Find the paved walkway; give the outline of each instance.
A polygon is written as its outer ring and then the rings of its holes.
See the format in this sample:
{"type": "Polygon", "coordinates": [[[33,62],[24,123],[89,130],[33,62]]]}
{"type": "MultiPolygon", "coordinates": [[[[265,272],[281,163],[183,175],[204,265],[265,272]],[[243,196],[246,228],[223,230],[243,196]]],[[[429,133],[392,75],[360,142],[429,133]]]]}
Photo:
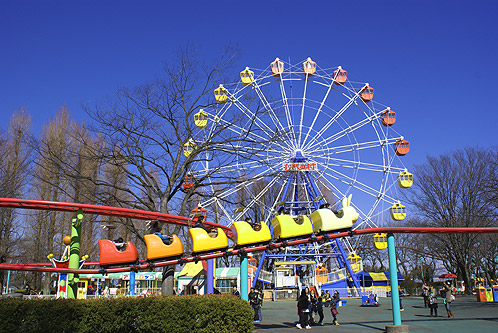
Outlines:
{"type": "MultiPolygon", "coordinates": [[[[457,300],[452,303],[452,308],[455,318],[451,319],[447,318],[445,309],[440,298],[437,318],[429,316],[429,309],[423,307],[423,300],[419,297],[409,297],[403,298],[403,305],[405,309],[402,313],[402,324],[410,326],[410,332],[475,332],[479,333],[492,332],[498,332],[498,303],[480,303],[475,301],[475,296],[457,296],[457,300]]],[[[308,331],[319,332],[381,332],[385,330],[385,326],[392,324],[392,307],[390,298],[380,298],[381,305],[376,308],[366,308],[360,307],[361,301],[357,299],[347,300],[347,306],[338,308],[339,313],[338,318],[340,326],[335,326],[331,324],[332,319],[329,308],[324,308],[324,326],[314,326],[308,331]]],[[[265,301],[263,308],[263,320],[259,323],[255,323],[255,332],[297,332],[295,325],[298,319],[297,310],[297,301],[281,301],[275,302],[265,301]]]]}

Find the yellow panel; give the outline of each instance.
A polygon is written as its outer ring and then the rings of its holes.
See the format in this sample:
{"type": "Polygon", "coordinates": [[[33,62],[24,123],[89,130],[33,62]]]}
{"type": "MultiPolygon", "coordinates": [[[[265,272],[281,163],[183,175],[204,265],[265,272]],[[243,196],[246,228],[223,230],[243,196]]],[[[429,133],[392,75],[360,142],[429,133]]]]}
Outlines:
{"type": "Polygon", "coordinates": [[[193,248],[192,252],[194,253],[205,252],[222,249],[228,248],[228,239],[226,235],[221,228],[217,228],[218,233],[216,237],[211,237],[204,229],[200,228],[190,228],[189,233],[192,243],[193,248]]]}
{"type": "Polygon", "coordinates": [[[386,281],[388,280],[385,274],[383,273],[370,273],[372,272],[368,273],[371,277],[373,281],[386,281]]]}
{"type": "Polygon", "coordinates": [[[261,229],[258,231],[254,230],[250,224],[244,221],[237,221],[232,224],[231,229],[234,236],[233,240],[237,246],[241,246],[250,244],[267,242],[271,240],[271,233],[269,228],[265,222],[261,221],[261,229]]]}
{"type": "Polygon", "coordinates": [[[299,219],[294,219],[289,215],[279,215],[273,218],[271,222],[274,228],[274,236],[277,238],[283,238],[281,239],[292,238],[312,234],[313,228],[311,222],[307,216],[303,215],[299,216],[299,219]]]}
{"type": "Polygon", "coordinates": [[[144,236],[147,249],[147,260],[152,260],[169,257],[174,257],[179,256],[183,254],[183,245],[179,238],[175,235],[172,236],[173,239],[170,245],[166,245],[158,235],[152,234],[148,234],[144,236]]]}
{"type": "Polygon", "coordinates": [[[178,276],[194,277],[198,275],[203,269],[202,262],[198,261],[200,262],[194,263],[196,262],[188,262],[180,272],[178,276]]]}

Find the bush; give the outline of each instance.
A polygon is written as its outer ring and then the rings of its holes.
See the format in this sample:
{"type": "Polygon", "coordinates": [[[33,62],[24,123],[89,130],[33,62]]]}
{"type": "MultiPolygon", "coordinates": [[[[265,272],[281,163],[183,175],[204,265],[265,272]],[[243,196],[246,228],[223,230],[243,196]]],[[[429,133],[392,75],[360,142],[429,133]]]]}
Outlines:
{"type": "Polygon", "coordinates": [[[6,299],[0,300],[0,313],[1,331],[10,332],[166,332],[252,332],[253,311],[247,302],[232,296],[208,295],[206,296],[179,296],[140,298],[97,299],[91,300],[48,300],[38,299],[34,300],[6,299]]]}

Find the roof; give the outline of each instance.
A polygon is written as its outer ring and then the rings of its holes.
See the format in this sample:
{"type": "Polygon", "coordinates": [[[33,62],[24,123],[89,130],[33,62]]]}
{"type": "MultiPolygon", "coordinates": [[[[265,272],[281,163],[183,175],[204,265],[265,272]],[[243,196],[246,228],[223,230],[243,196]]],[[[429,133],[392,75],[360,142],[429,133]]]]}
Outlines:
{"type": "Polygon", "coordinates": [[[237,278],[239,275],[240,268],[236,267],[226,267],[224,268],[217,268],[216,271],[216,277],[219,278],[237,278]]]}

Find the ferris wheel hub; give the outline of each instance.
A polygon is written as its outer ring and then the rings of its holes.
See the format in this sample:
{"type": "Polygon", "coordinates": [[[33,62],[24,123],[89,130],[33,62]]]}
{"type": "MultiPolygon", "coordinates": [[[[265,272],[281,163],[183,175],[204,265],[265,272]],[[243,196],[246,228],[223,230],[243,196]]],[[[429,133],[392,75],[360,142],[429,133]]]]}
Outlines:
{"type": "Polygon", "coordinates": [[[302,150],[300,149],[298,149],[294,151],[294,162],[302,162],[306,160],[306,158],[305,158],[302,150]]]}

